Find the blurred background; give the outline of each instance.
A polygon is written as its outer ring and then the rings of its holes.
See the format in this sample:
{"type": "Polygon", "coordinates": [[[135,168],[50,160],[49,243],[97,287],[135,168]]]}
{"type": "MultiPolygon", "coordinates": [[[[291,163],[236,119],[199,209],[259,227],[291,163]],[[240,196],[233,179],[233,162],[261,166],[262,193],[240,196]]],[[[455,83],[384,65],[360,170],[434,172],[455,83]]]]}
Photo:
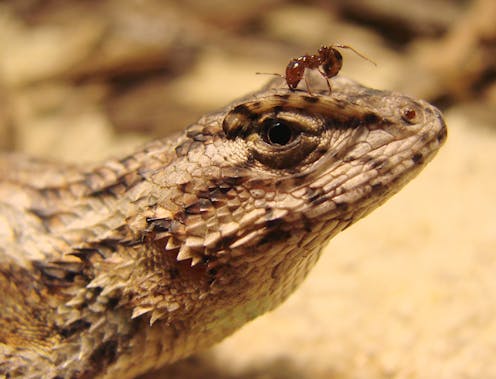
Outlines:
{"type": "Polygon", "coordinates": [[[258,88],[270,78],[255,72],[283,72],[290,58],[315,53],[321,44],[348,44],[376,62],[376,67],[345,49],[342,74],[373,88],[395,90],[430,101],[444,111],[449,129],[448,141],[431,165],[413,182],[386,205],[333,240],[304,285],[283,306],[253,322],[211,350],[151,374],[145,378],[298,379],[373,379],[377,378],[496,379],[496,0],[268,0],[264,1],[194,0],[0,0],[0,151],[18,151],[55,160],[90,162],[128,152],[150,139],[163,137],[195,121],[200,115],[258,88]]]}

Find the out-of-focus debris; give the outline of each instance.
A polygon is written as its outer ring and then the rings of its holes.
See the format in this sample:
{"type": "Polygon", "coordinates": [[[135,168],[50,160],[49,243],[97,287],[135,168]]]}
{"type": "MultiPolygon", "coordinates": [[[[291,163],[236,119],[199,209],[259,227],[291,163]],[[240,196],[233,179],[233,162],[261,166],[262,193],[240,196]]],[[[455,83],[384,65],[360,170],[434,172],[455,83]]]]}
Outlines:
{"type": "Polygon", "coordinates": [[[452,25],[463,16],[463,1],[437,0],[398,1],[384,0],[339,0],[331,2],[316,0],[315,3],[325,6],[330,4],[347,18],[354,20],[362,25],[366,25],[383,34],[384,38],[399,46],[419,37],[438,37],[450,29],[452,25]]]}
{"type": "Polygon", "coordinates": [[[194,63],[194,53],[198,46],[193,38],[187,38],[195,35],[194,22],[185,23],[183,15],[153,2],[133,2],[134,6],[124,7],[113,4],[111,0],[98,3],[90,2],[84,7],[80,5],[73,7],[71,3],[53,9],[51,13],[40,12],[35,22],[27,23],[19,18],[6,7],[3,17],[4,21],[0,26],[1,57],[0,62],[0,75],[7,84],[19,86],[42,80],[58,78],[67,78],[73,80],[91,78],[140,75],[156,70],[175,73],[184,70],[194,63]]]}
{"type": "Polygon", "coordinates": [[[430,79],[429,86],[430,98],[435,98],[447,99],[451,102],[459,100],[467,101],[485,94],[485,89],[494,85],[496,75],[496,2],[492,0],[475,0],[470,6],[462,19],[458,20],[443,38],[436,40],[420,40],[412,46],[412,59],[427,70],[430,79]]]}
{"type": "Polygon", "coordinates": [[[259,22],[263,19],[263,15],[272,10],[284,5],[288,1],[282,0],[255,0],[247,1],[215,0],[203,1],[195,0],[172,0],[171,2],[177,6],[182,8],[195,17],[211,25],[215,25],[223,30],[231,32],[250,33],[259,31],[259,22]]]}

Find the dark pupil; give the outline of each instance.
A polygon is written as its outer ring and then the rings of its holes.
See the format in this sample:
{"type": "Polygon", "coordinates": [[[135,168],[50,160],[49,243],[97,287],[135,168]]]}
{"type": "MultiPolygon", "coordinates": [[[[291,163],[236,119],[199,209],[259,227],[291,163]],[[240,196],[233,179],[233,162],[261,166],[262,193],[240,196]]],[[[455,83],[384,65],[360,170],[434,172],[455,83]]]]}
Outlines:
{"type": "Polygon", "coordinates": [[[269,120],[266,131],[267,142],[272,143],[270,144],[284,145],[288,144],[292,139],[292,130],[289,125],[283,122],[276,120],[269,120]]]}

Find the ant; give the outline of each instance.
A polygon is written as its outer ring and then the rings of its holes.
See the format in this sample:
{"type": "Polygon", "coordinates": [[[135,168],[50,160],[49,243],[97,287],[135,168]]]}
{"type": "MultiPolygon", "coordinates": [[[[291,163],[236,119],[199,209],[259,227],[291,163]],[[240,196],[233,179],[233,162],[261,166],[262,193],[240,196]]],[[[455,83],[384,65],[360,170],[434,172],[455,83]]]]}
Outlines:
{"type": "Polygon", "coordinates": [[[339,44],[334,44],[330,46],[322,45],[318,50],[317,54],[312,55],[306,54],[296,58],[292,58],[286,67],[285,76],[278,74],[273,74],[281,77],[285,79],[288,86],[291,91],[295,90],[301,80],[304,79],[308,94],[312,94],[310,90],[309,84],[305,75],[305,69],[317,69],[322,76],[326,81],[330,94],[331,90],[329,79],[337,75],[341,69],[343,64],[343,57],[336,48],[349,49],[359,56],[375,65],[377,64],[350,46],[339,44]]]}

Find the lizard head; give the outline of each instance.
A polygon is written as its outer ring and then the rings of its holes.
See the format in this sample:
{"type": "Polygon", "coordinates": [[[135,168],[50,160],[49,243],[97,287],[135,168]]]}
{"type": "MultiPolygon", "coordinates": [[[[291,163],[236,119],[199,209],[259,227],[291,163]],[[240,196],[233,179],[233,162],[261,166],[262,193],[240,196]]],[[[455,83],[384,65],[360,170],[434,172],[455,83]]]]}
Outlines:
{"type": "MultiPolygon", "coordinates": [[[[281,79],[277,79],[264,89],[240,100],[222,111],[205,116],[189,128],[177,146],[175,164],[146,178],[166,188],[172,180],[177,199],[168,205],[167,217],[150,217],[150,242],[155,256],[167,257],[165,266],[175,270],[168,282],[177,282],[181,293],[188,293],[187,301],[200,319],[233,326],[273,308],[287,297],[302,280],[317,260],[321,250],[329,239],[377,207],[417,174],[433,156],[445,139],[446,127],[439,111],[429,104],[394,93],[368,89],[344,78],[336,78],[332,80],[333,91],[330,95],[326,86],[311,95],[302,91],[289,91],[281,79]]],[[[179,300],[166,300],[167,304],[174,303],[178,309],[189,306],[181,303],[184,297],[179,300]]]]}

